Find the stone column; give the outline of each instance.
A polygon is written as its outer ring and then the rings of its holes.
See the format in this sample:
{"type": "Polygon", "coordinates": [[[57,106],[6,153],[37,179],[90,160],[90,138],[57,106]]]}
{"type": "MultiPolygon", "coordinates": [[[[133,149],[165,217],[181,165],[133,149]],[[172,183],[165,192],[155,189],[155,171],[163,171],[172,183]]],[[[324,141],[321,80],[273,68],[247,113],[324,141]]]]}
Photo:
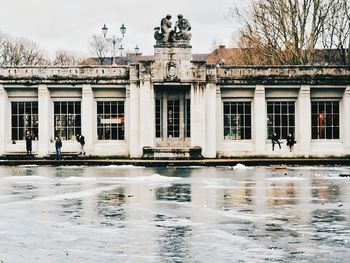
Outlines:
{"type": "Polygon", "coordinates": [[[139,83],[141,83],[140,88],[140,125],[139,129],[140,133],[140,143],[141,151],[144,146],[148,146],[153,147],[155,146],[155,97],[153,84],[151,83],[150,79],[145,79],[139,83]]]}
{"type": "Polygon", "coordinates": [[[138,158],[142,156],[142,150],[140,146],[140,89],[137,85],[137,81],[133,81],[131,82],[130,83],[130,88],[129,109],[129,113],[126,117],[129,121],[129,147],[130,157],[133,158],[138,158]]]}
{"type": "Polygon", "coordinates": [[[304,155],[309,155],[311,150],[311,107],[310,90],[310,86],[302,85],[300,89],[299,96],[297,101],[296,124],[296,133],[295,137],[298,144],[296,145],[299,152],[304,155]]]}
{"type": "Polygon", "coordinates": [[[216,102],[216,84],[214,83],[209,83],[206,85],[205,94],[205,98],[206,102],[205,109],[205,114],[206,118],[205,123],[205,151],[203,151],[203,156],[207,158],[216,158],[217,148],[216,134],[217,130],[216,121],[217,117],[216,102]]]}
{"type": "Polygon", "coordinates": [[[342,109],[341,116],[340,116],[343,121],[340,123],[343,123],[343,129],[341,129],[341,137],[343,140],[346,151],[346,153],[347,155],[350,151],[350,114],[350,86],[347,86],[343,96],[342,105],[343,105],[342,109]]]}
{"type": "MultiPolygon", "coordinates": [[[[217,116],[216,121],[216,140],[217,146],[216,144],[217,150],[218,150],[218,145],[221,145],[222,144],[224,139],[223,126],[224,119],[223,116],[223,104],[221,94],[221,90],[220,86],[216,86],[216,112],[217,116]]],[[[217,151],[217,156],[218,154],[218,152],[217,151]]]]}
{"type": "Polygon", "coordinates": [[[42,84],[38,86],[38,104],[39,110],[38,108],[39,122],[39,131],[38,152],[38,156],[41,157],[47,155],[49,152],[49,146],[50,140],[52,133],[51,129],[50,131],[51,123],[50,118],[54,118],[51,115],[51,100],[50,93],[46,85],[42,84]]]}
{"type": "MultiPolygon", "coordinates": [[[[206,112],[205,87],[205,83],[194,83],[191,87],[191,147],[198,146],[202,148],[202,152],[206,154],[206,125],[205,120],[206,112]]],[[[215,140],[215,138],[212,139],[215,140]]]]}
{"type": "Polygon", "coordinates": [[[86,84],[82,86],[82,92],[81,115],[81,133],[85,138],[85,151],[90,155],[93,150],[93,148],[96,137],[96,128],[97,124],[94,122],[96,113],[95,107],[96,108],[93,92],[92,88],[90,84],[86,84]]]}
{"type": "Polygon", "coordinates": [[[265,91],[265,87],[260,85],[256,85],[253,103],[253,125],[254,123],[253,129],[253,133],[255,144],[255,152],[258,154],[265,154],[266,150],[267,128],[267,119],[266,106],[265,91]]]}
{"type": "Polygon", "coordinates": [[[7,121],[8,117],[8,112],[9,102],[7,93],[2,84],[0,84],[0,155],[3,155],[6,151],[6,145],[9,140],[9,136],[6,132],[10,129],[7,129],[8,125],[7,121]]]}

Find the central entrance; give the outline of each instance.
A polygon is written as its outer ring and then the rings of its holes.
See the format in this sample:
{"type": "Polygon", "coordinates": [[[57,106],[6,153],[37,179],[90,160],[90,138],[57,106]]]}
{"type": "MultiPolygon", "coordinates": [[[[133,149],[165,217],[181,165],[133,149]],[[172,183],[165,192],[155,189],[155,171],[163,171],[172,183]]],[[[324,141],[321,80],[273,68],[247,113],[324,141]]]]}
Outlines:
{"type": "Polygon", "coordinates": [[[174,148],[189,147],[190,143],[190,86],[156,86],[155,89],[156,94],[155,103],[156,110],[155,108],[156,117],[155,115],[156,145],[158,147],[165,147],[174,148]]]}

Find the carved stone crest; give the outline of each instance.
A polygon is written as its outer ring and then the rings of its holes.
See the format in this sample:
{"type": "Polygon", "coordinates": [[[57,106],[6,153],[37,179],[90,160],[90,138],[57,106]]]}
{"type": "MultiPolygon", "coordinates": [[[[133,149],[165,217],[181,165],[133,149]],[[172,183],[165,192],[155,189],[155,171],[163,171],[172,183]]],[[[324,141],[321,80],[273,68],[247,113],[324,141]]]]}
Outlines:
{"type": "Polygon", "coordinates": [[[178,80],[178,71],[176,63],[173,61],[169,61],[166,66],[166,79],[170,81],[177,80],[178,80]]]}

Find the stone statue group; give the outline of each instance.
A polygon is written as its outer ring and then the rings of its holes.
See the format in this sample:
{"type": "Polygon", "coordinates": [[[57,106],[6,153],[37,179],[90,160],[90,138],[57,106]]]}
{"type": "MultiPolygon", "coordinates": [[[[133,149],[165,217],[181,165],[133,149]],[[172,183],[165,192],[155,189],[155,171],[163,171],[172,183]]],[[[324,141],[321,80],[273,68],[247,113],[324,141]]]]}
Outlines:
{"type": "Polygon", "coordinates": [[[155,27],[155,31],[154,36],[157,41],[157,42],[170,43],[179,40],[189,41],[191,38],[192,34],[190,33],[191,27],[190,23],[189,23],[188,19],[183,18],[183,14],[178,14],[178,19],[175,24],[173,30],[172,27],[172,23],[170,20],[172,16],[170,15],[166,15],[161,21],[161,26],[159,27],[155,27]]]}

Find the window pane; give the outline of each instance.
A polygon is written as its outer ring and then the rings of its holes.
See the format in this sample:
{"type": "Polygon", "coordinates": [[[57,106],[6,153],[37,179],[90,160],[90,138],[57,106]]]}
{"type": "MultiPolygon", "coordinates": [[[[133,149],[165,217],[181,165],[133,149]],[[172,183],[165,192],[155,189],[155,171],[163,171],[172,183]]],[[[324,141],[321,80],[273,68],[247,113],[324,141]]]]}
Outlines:
{"type": "Polygon", "coordinates": [[[68,113],[74,113],[74,102],[68,102],[68,113]]]}
{"type": "Polygon", "coordinates": [[[224,114],[229,114],[230,112],[230,104],[228,103],[224,103],[224,114]]]}
{"type": "Polygon", "coordinates": [[[273,104],[272,103],[268,103],[267,106],[267,112],[268,114],[272,114],[273,112],[273,104]]]}
{"type": "Polygon", "coordinates": [[[67,114],[67,105],[68,107],[67,103],[62,102],[61,105],[61,114],[67,114]]]}
{"type": "Polygon", "coordinates": [[[32,105],[32,114],[38,114],[38,102],[33,102],[32,105]]]}
{"type": "Polygon", "coordinates": [[[27,114],[31,114],[31,103],[30,102],[26,103],[25,104],[24,109],[25,107],[25,113],[27,114]]]}
{"type": "Polygon", "coordinates": [[[339,102],[334,102],[333,105],[333,113],[335,113],[339,114],[339,102]]]}
{"type": "Polygon", "coordinates": [[[81,102],[75,102],[75,113],[77,114],[81,114],[81,102]]]}
{"type": "Polygon", "coordinates": [[[17,114],[18,112],[18,103],[16,102],[12,102],[11,107],[12,114],[17,114]]]}
{"type": "Polygon", "coordinates": [[[334,127],[333,132],[333,139],[339,139],[339,127],[334,127]]]}

